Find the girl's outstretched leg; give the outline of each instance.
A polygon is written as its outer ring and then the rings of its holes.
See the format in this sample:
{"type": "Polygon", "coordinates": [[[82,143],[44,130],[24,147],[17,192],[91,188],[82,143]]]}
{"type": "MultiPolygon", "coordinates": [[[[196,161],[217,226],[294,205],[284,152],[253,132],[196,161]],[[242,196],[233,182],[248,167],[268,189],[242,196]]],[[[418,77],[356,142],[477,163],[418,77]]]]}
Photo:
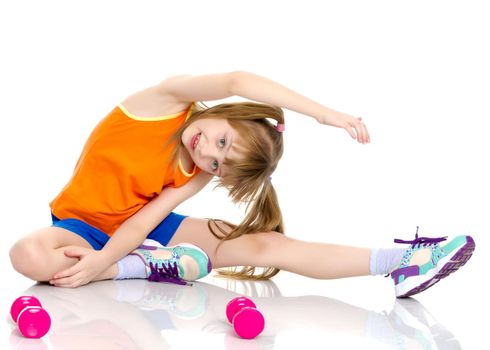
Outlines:
{"type": "Polygon", "coordinates": [[[371,249],[333,244],[310,242],[302,241],[282,236],[276,236],[271,239],[273,246],[270,247],[272,261],[278,268],[313,278],[322,279],[331,279],[348,277],[370,275],[370,263],[371,249]]]}
{"type": "MultiPolygon", "coordinates": [[[[273,267],[313,278],[328,279],[390,273],[395,283],[397,297],[403,297],[421,292],[460,267],[470,258],[476,244],[470,236],[458,236],[452,239],[417,238],[412,241],[398,241],[402,243],[412,243],[412,246],[399,247],[388,249],[374,249],[354,247],[323,243],[307,242],[290,238],[276,232],[264,232],[244,235],[235,239],[226,241],[216,250],[219,240],[212,235],[205,219],[185,218],[169,244],[173,245],[183,242],[190,242],[202,248],[210,257],[214,267],[244,266],[273,267]]],[[[222,228],[227,232],[232,230],[221,222],[222,228]]]]}

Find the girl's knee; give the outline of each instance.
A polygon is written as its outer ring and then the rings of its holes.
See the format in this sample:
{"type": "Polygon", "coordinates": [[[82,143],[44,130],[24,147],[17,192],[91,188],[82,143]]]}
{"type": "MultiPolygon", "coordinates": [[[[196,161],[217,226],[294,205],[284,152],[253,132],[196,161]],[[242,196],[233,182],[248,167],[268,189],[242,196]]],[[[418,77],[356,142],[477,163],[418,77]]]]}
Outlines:
{"type": "Polygon", "coordinates": [[[272,231],[268,232],[264,232],[257,234],[257,238],[258,244],[260,249],[267,253],[269,251],[276,248],[281,244],[287,240],[287,237],[283,234],[275,231],[272,231]]]}
{"type": "Polygon", "coordinates": [[[272,267],[282,269],[284,259],[289,257],[287,252],[290,250],[291,245],[295,240],[284,235],[284,234],[277,232],[273,231],[271,232],[265,232],[263,238],[262,236],[263,241],[262,248],[260,256],[261,261],[261,265],[267,267],[272,267]]]}
{"type": "Polygon", "coordinates": [[[277,254],[278,248],[289,239],[282,234],[274,231],[264,232],[253,234],[255,243],[255,253],[254,257],[256,266],[269,267],[274,266],[275,257],[277,254]]]}
{"type": "Polygon", "coordinates": [[[9,254],[12,265],[16,271],[33,280],[40,281],[45,281],[49,279],[47,265],[46,267],[47,256],[42,245],[38,244],[32,240],[26,239],[22,239],[13,245],[10,250],[9,254]]]}

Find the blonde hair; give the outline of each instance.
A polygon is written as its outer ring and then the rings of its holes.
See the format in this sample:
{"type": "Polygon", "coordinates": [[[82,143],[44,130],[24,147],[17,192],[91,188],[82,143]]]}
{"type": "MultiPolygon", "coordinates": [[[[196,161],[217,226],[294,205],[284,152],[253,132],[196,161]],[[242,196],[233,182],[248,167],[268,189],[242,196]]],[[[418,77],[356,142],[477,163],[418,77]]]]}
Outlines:
{"type": "MultiPolygon", "coordinates": [[[[218,179],[216,188],[221,187],[227,188],[233,203],[246,203],[246,216],[240,224],[236,225],[220,219],[208,219],[208,226],[213,235],[222,241],[218,244],[217,250],[224,241],[233,239],[245,234],[274,231],[284,234],[284,224],[276,193],[269,178],[276,168],[283,153],[283,136],[267,118],[273,119],[278,123],[284,124],[284,115],[282,109],[276,106],[252,102],[222,103],[212,107],[193,105],[194,112],[165,145],[175,144],[171,157],[171,164],[177,165],[177,158],[183,146],[181,140],[183,132],[190,124],[199,119],[209,118],[226,119],[232,128],[236,130],[241,137],[240,144],[242,149],[240,159],[225,159],[223,165],[227,170],[224,176],[218,179]],[[233,229],[228,233],[215,223],[222,222],[233,229]],[[219,229],[220,233],[215,232],[211,223],[219,229]]],[[[243,266],[239,271],[237,267],[217,270],[220,275],[240,279],[266,280],[276,275],[280,270],[274,267],[266,267],[262,273],[256,274],[256,266],[243,266]]]]}

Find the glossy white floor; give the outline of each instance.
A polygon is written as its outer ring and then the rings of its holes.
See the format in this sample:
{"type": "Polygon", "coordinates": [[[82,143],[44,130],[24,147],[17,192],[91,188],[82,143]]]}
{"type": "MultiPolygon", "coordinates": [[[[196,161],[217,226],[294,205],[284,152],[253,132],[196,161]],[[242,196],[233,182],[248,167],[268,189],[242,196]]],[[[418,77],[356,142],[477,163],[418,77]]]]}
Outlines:
{"type": "MultiPolygon", "coordinates": [[[[304,1],[205,1],[195,0],[169,1],[107,0],[101,1],[26,0],[0,2],[0,29],[1,37],[0,74],[1,118],[0,135],[0,224],[0,349],[255,349],[439,349],[488,349],[485,316],[489,314],[487,262],[485,249],[490,245],[488,138],[490,64],[488,6],[486,1],[424,0],[405,2],[388,0],[304,1]],[[315,280],[283,272],[267,283],[238,283],[208,277],[190,287],[134,281],[102,282],[71,290],[36,285],[14,272],[8,259],[8,249],[20,236],[50,224],[48,203],[67,183],[91,129],[118,103],[128,95],[173,75],[217,73],[242,70],[268,77],[328,107],[362,118],[371,134],[371,144],[362,146],[353,141],[344,130],[318,124],[314,118],[286,110],[285,153],[273,176],[288,235],[297,239],[369,247],[390,246],[394,238],[411,239],[418,224],[424,236],[472,234],[476,243],[475,255],[462,269],[413,299],[396,301],[390,278],[368,277],[328,281],[315,280]],[[54,319],[51,331],[41,340],[23,340],[7,318],[11,302],[21,294],[36,294],[54,319]],[[225,304],[238,293],[253,297],[266,319],[266,330],[250,342],[237,338],[225,319],[225,304]]],[[[209,187],[179,208],[181,214],[240,222],[244,213],[233,205],[227,195],[209,187]]],[[[224,101],[205,101],[210,105],[241,100],[232,97],[224,101]]]]}
{"type": "Polygon", "coordinates": [[[414,298],[395,300],[389,279],[367,277],[328,281],[315,280],[282,272],[270,282],[234,282],[209,276],[189,287],[163,283],[153,283],[142,280],[110,281],[97,282],[77,289],[65,289],[33,284],[10,271],[7,275],[15,284],[2,283],[1,313],[4,318],[1,328],[0,345],[2,349],[176,349],[291,349],[305,346],[305,342],[316,348],[351,349],[481,349],[485,338],[484,321],[476,319],[485,308],[488,313],[488,302],[477,275],[479,257],[476,253],[471,260],[456,273],[414,298]],[[9,304],[16,297],[24,294],[37,296],[51,315],[53,328],[41,339],[24,339],[8,317],[9,304]],[[253,340],[240,339],[227,322],[225,312],[226,303],[237,295],[247,295],[254,300],[266,319],[266,327],[263,333],[253,340]]]}

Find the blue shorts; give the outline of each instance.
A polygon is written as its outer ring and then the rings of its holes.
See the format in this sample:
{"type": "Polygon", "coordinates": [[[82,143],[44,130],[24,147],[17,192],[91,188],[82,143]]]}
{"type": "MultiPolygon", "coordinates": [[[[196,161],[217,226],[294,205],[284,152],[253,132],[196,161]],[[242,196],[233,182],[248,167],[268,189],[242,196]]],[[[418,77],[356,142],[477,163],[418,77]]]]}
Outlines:
{"type": "MultiPolygon", "coordinates": [[[[102,231],[78,219],[73,218],[59,219],[51,213],[53,222],[52,226],[66,229],[77,234],[83,238],[96,250],[101,250],[108,241],[110,237],[102,231]]],[[[154,230],[150,232],[147,238],[154,240],[165,246],[166,246],[171,239],[182,222],[187,216],[182,215],[171,212],[154,230]]]]}

